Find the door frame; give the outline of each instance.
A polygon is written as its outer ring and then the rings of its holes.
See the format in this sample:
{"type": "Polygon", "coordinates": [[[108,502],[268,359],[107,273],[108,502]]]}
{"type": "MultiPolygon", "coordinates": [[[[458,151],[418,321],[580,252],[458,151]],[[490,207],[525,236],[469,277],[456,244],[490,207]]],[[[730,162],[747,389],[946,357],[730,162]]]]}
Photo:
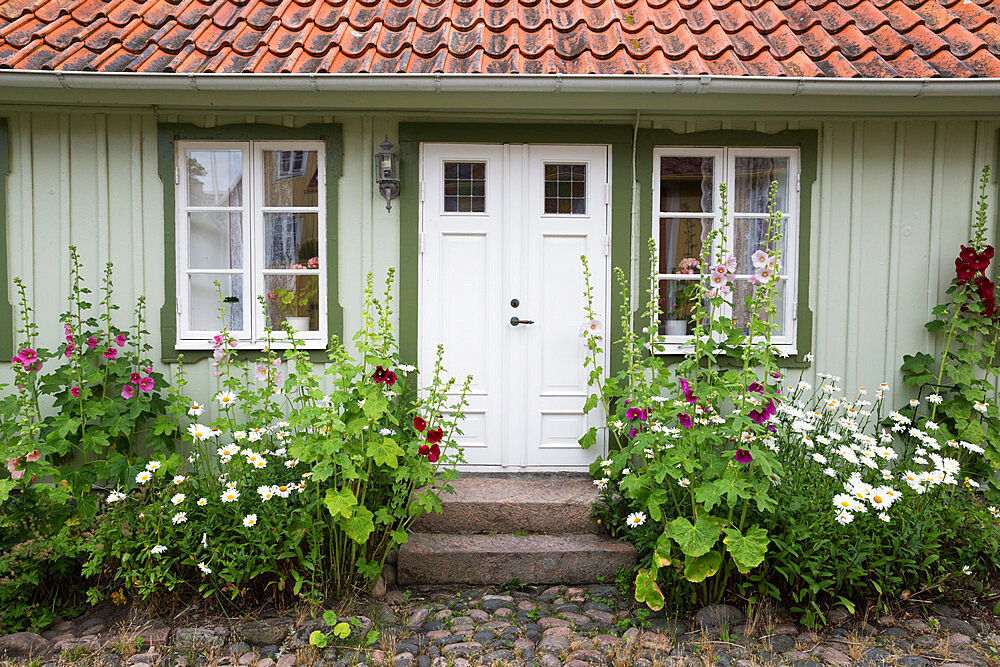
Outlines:
{"type": "MultiPolygon", "coordinates": [[[[434,290],[443,289],[444,284],[427,285],[427,258],[428,247],[435,247],[438,226],[450,227],[447,219],[440,219],[439,202],[431,199],[440,197],[441,176],[432,171],[440,168],[440,159],[496,160],[496,166],[487,168],[494,173],[486,189],[487,201],[493,200],[493,208],[486,211],[500,225],[494,229],[499,235],[499,265],[509,267],[511,257],[527,251],[529,226],[525,221],[540,215],[537,225],[552,217],[541,212],[541,201],[534,198],[543,192],[542,186],[531,181],[543,172],[536,173],[535,167],[552,161],[574,163],[584,160],[592,165],[600,180],[587,180],[587,198],[592,208],[586,216],[592,226],[590,235],[591,274],[600,277],[598,302],[601,306],[600,318],[604,323],[610,320],[612,227],[610,188],[612,175],[612,148],[610,144],[590,143],[530,143],[448,142],[421,142],[419,146],[420,167],[418,274],[418,306],[422,299],[434,299],[434,290]],[[439,213],[428,218],[428,206],[439,213]]],[[[542,409],[545,399],[537,405],[519,404],[508,378],[491,386],[492,399],[483,398],[484,406],[475,403],[477,410],[492,404],[492,420],[500,419],[499,431],[495,425],[485,437],[495,439],[494,445],[499,447],[497,463],[468,463],[461,466],[464,471],[524,471],[541,472],[568,471],[587,472],[592,456],[605,455],[607,444],[601,433],[597,445],[582,461],[535,463],[535,456],[544,454],[545,446],[529,455],[535,448],[519,434],[513,433],[506,415],[528,408],[524,415],[536,415],[536,410],[542,409]]],[[[507,367],[512,349],[507,346],[522,338],[504,327],[495,341],[499,348],[490,352],[502,356],[501,367],[507,367]]],[[[523,284],[511,293],[513,286],[507,281],[517,278],[502,267],[500,277],[504,298],[527,288],[523,284]]],[[[418,361],[422,349],[425,368],[432,347],[437,341],[426,341],[418,327],[418,361]]],[[[567,411],[570,406],[564,405],[555,410],[542,410],[544,414],[580,414],[579,410],[567,411]]],[[[606,369],[610,350],[605,338],[601,363],[606,369]]],[[[599,424],[595,417],[582,413],[587,427],[599,424]]],[[[582,278],[582,269],[574,263],[574,270],[582,278]]],[[[523,399],[530,402],[534,393],[530,392],[523,399]]],[[[584,317],[581,310],[578,314],[581,323],[584,317]]],[[[580,395],[581,406],[587,394],[580,395]]]]}
{"type": "MultiPolygon", "coordinates": [[[[503,144],[507,143],[553,145],[608,145],[610,149],[610,203],[611,251],[609,255],[610,267],[632,267],[632,191],[635,173],[633,162],[633,128],[627,125],[573,124],[503,124],[413,122],[399,124],[400,197],[399,202],[399,342],[400,356],[404,363],[416,364],[418,356],[418,329],[420,245],[420,144],[427,143],[503,144]]],[[[616,315],[622,306],[619,290],[612,283],[609,272],[609,293],[607,312],[613,314],[605,324],[608,341],[606,373],[612,375],[622,368],[621,347],[613,342],[621,338],[621,321],[616,315]]]]}

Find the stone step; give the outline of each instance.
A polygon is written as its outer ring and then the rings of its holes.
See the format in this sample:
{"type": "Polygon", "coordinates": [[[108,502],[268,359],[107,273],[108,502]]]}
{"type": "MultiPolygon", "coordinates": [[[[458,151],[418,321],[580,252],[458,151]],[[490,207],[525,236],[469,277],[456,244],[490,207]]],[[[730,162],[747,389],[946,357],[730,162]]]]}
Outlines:
{"type": "Polygon", "coordinates": [[[592,534],[550,534],[546,535],[486,534],[479,535],[436,533],[411,533],[408,542],[400,547],[398,561],[398,581],[401,586],[416,584],[465,584],[484,585],[504,583],[515,579],[524,584],[581,584],[613,581],[619,568],[631,569],[636,564],[636,551],[631,544],[592,534]]]}
{"type": "Polygon", "coordinates": [[[442,514],[424,514],[417,518],[412,529],[418,532],[457,533],[513,533],[526,531],[532,533],[596,533],[599,525],[590,515],[592,503],[598,499],[598,493],[589,476],[526,477],[478,476],[466,474],[451,483],[456,494],[442,494],[443,510],[442,514]]]}

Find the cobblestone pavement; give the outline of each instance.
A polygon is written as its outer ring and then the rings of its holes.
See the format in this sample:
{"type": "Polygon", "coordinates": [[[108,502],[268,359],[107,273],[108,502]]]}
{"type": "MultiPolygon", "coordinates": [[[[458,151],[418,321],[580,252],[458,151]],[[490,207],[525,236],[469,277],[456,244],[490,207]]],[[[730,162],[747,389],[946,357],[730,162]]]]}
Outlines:
{"type": "Polygon", "coordinates": [[[76,619],[58,622],[40,636],[22,632],[0,638],[0,664],[45,667],[88,664],[97,667],[210,666],[291,667],[298,665],[341,667],[380,665],[396,667],[472,667],[478,665],[533,665],[541,667],[634,667],[715,665],[745,667],[756,665],[789,665],[799,667],[838,665],[941,667],[1000,665],[1000,618],[968,608],[961,611],[940,604],[900,606],[892,615],[866,621],[837,610],[830,613],[831,624],[817,633],[794,623],[779,609],[753,611],[748,618],[737,608],[721,604],[700,609],[693,617],[681,620],[647,612],[610,585],[579,587],[521,587],[516,590],[427,590],[391,591],[385,598],[357,606],[358,622],[347,641],[362,641],[372,627],[378,632],[377,640],[363,648],[340,646],[318,650],[308,643],[313,630],[330,630],[321,619],[265,614],[255,620],[204,618],[182,613],[171,623],[131,610],[102,605],[76,619]]]}

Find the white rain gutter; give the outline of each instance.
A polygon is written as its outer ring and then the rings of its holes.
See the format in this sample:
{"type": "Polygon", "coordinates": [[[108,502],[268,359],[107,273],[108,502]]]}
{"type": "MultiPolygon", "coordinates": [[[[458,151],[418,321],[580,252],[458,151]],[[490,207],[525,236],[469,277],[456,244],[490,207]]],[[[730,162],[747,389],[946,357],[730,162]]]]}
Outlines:
{"type": "Polygon", "coordinates": [[[489,92],[651,94],[853,95],[899,97],[1000,96],[1000,78],[962,79],[876,79],[866,78],[844,79],[802,77],[794,78],[732,76],[590,75],[480,74],[324,74],[128,73],[67,72],[0,69],[0,87],[33,88],[59,88],[71,90],[101,89],[162,90],[188,90],[204,92],[270,91],[315,92],[485,93],[489,92]]]}

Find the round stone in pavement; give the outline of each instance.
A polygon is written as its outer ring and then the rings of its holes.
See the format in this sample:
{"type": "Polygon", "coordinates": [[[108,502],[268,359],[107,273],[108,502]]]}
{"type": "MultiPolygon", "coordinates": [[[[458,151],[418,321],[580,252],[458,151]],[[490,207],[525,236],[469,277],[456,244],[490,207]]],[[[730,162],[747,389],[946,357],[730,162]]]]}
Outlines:
{"type": "Polygon", "coordinates": [[[932,665],[931,661],[924,657],[915,655],[911,655],[898,658],[897,657],[896,664],[903,667],[929,667],[932,665]]]}
{"type": "Polygon", "coordinates": [[[796,660],[791,663],[791,667],[824,667],[822,663],[812,660],[796,660]]]}
{"type": "Polygon", "coordinates": [[[516,659],[514,651],[507,649],[499,649],[484,654],[480,659],[480,664],[513,663],[516,659]]]}
{"type": "Polygon", "coordinates": [[[891,655],[889,651],[881,647],[870,647],[862,651],[860,658],[860,662],[863,664],[868,665],[887,662],[891,655]]]}
{"type": "Polygon", "coordinates": [[[795,641],[793,638],[786,635],[774,635],[764,640],[764,644],[770,646],[773,652],[780,653],[794,649],[795,645],[795,641]]]}

